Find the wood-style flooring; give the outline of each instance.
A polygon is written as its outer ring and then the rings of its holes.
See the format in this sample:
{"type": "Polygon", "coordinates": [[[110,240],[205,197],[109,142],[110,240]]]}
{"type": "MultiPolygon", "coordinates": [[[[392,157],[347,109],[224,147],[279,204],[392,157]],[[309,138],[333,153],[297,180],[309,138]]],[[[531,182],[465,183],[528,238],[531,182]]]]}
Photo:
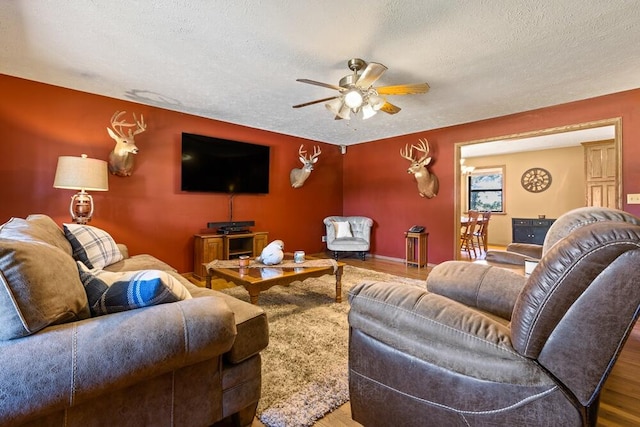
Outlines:
{"type": "MultiPolygon", "coordinates": [[[[640,322],[635,327],[626,343],[618,360],[605,384],[602,394],[598,421],[598,426],[604,427],[619,426],[640,426],[640,322]]],[[[405,266],[404,262],[392,260],[370,257],[363,261],[355,257],[346,257],[339,260],[350,265],[417,279],[426,279],[428,270],[424,268],[420,269],[405,266]]],[[[316,422],[315,427],[356,427],[361,425],[351,419],[350,406],[348,402],[316,422]]],[[[258,419],[254,419],[252,427],[265,427],[258,419]]],[[[314,256],[322,256],[321,253],[314,256]]]]}

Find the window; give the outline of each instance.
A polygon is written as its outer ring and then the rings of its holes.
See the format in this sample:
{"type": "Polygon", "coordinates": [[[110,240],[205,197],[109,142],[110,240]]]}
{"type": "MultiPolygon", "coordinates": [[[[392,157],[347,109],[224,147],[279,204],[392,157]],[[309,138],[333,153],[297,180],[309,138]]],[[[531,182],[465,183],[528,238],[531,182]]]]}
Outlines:
{"type": "Polygon", "coordinates": [[[480,211],[504,212],[504,167],[497,167],[487,168],[477,167],[468,177],[468,182],[467,187],[468,193],[468,209],[480,211]]]}

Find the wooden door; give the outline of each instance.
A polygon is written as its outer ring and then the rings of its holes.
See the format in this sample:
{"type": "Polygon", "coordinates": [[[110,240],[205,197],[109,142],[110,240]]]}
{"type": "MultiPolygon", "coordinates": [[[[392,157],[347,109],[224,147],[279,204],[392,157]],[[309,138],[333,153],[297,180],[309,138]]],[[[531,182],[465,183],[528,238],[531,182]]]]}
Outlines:
{"type": "Polygon", "coordinates": [[[208,263],[215,259],[223,259],[223,237],[216,235],[196,235],[194,238],[194,276],[198,279],[203,281],[206,276],[206,270],[202,263],[208,263]]]}
{"type": "Polygon", "coordinates": [[[583,143],[585,160],[586,206],[591,206],[615,208],[620,208],[617,195],[618,181],[618,172],[617,155],[614,140],[606,140],[583,143]]]}
{"type": "Polygon", "coordinates": [[[254,236],[253,245],[253,256],[256,257],[260,255],[265,246],[267,246],[268,242],[268,233],[266,232],[256,232],[254,236]]]}

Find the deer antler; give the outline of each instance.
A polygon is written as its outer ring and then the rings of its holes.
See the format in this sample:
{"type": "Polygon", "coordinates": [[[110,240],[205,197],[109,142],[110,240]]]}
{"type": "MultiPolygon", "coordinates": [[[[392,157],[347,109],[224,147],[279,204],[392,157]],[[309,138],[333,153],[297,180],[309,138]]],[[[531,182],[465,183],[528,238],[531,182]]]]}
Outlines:
{"type": "Polygon", "coordinates": [[[304,145],[302,143],[299,149],[299,158],[302,164],[304,164],[308,161],[307,160],[306,150],[303,149],[304,145]]]}
{"type": "Polygon", "coordinates": [[[430,149],[429,148],[429,141],[428,143],[426,139],[418,139],[419,142],[420,140],[420,145],[421,146],[417,147],[414,145],[411,146],[415,148],[415,149],[423,153],[424,153],[423,159],[425,159],[429,154],[430,149]]]}
{"type": "Polygon", "coordinates": [[[314,146],[314,150],[313,154],[309,160],[312,161],[316,158],[321,154],[321,151],[319,146],[314,146]]]}
{"type": "Polygon", "coordinates": [[[417,146],[412,145],[412,148],[417,148],[415,149],[421,152],[425,155],[419,160],[416,162],[420,163],[425,160],[428,156],[430,151],[430,148],[427,141],[425,140],[419,139],[420,144],[417,146]]]}
{"type": "Polygon", "coordinates": [[[307,158],[307,154],[306,150],[303,149],[304,145],[302,144],[299,149],[299,154],[301,162],[304,164],[313,162],[321,153],[319,146],[314,146],[314,151],[310,158],[307,158]]]}
{"type": "MultiPolygon", "coordinates": [[[[141,115],[140,121],[137,120],[135,113],[133,113],[134,121],[136,122],[137,128],[133,133],[133,135],[136,135],[145,131],[146,129],[146,125],[144,122],[144,118],[142,114],[141,115]]],[[[132,137],[131,131],[130,129],[129,133],[132,137]]]]}
{"type": "Polygon", "coordinates": [[[146,124],[144,123],[144,119],[142,115],[140,121],[138,121],[134,113],[133,115],[135,123],[128,123],[123,120],[119,120],[122,115],[126,114],[126,111],[116,111],[111,119],[111,123],[113,130],[116,134],[122,138],[126,138],[123,128],[125,127],[129,128],[136,127],[135,132],[130,129],[128,131],[128,137],[130,138],[146,130],[146,124]]]}
{"type": "Polygon", "coordinates": [[[406,144],[404,149],[401,149],[400,152],[401,157],[412,162],[414,162],[415,161],[413,157],[413,147],[412,145],[409,149],[408,144],[406,144]]]}

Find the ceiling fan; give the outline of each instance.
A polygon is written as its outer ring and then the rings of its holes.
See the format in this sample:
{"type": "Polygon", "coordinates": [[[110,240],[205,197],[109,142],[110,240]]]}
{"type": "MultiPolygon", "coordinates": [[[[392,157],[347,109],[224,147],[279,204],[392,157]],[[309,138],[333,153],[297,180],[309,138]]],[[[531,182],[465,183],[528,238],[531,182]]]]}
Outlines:
{"type": "Polygon", "coordinates": [[[335,119],[351,119],[351,113],[356,114],[361,111],[363,120],[369,118],[379,111],[383,111],[389,114],[395,114],[399,112],[400,108],[386,101],[385,95],[402,95],[426,93],[429,89],[429,85],[425,83],[385,86],[374,88],[373,85],[388,68],[384,65],[373,62],[367,63],[358,57],[348,60],[348,68],[354,72],[342,78],[337,85],[329,84],[307,79],[297,79],[296,81],[337,90],[341,94],[334,96],[296,105],[292,108],[298,108],[324,102],[327,109],[335,115],[335,119]]]}

